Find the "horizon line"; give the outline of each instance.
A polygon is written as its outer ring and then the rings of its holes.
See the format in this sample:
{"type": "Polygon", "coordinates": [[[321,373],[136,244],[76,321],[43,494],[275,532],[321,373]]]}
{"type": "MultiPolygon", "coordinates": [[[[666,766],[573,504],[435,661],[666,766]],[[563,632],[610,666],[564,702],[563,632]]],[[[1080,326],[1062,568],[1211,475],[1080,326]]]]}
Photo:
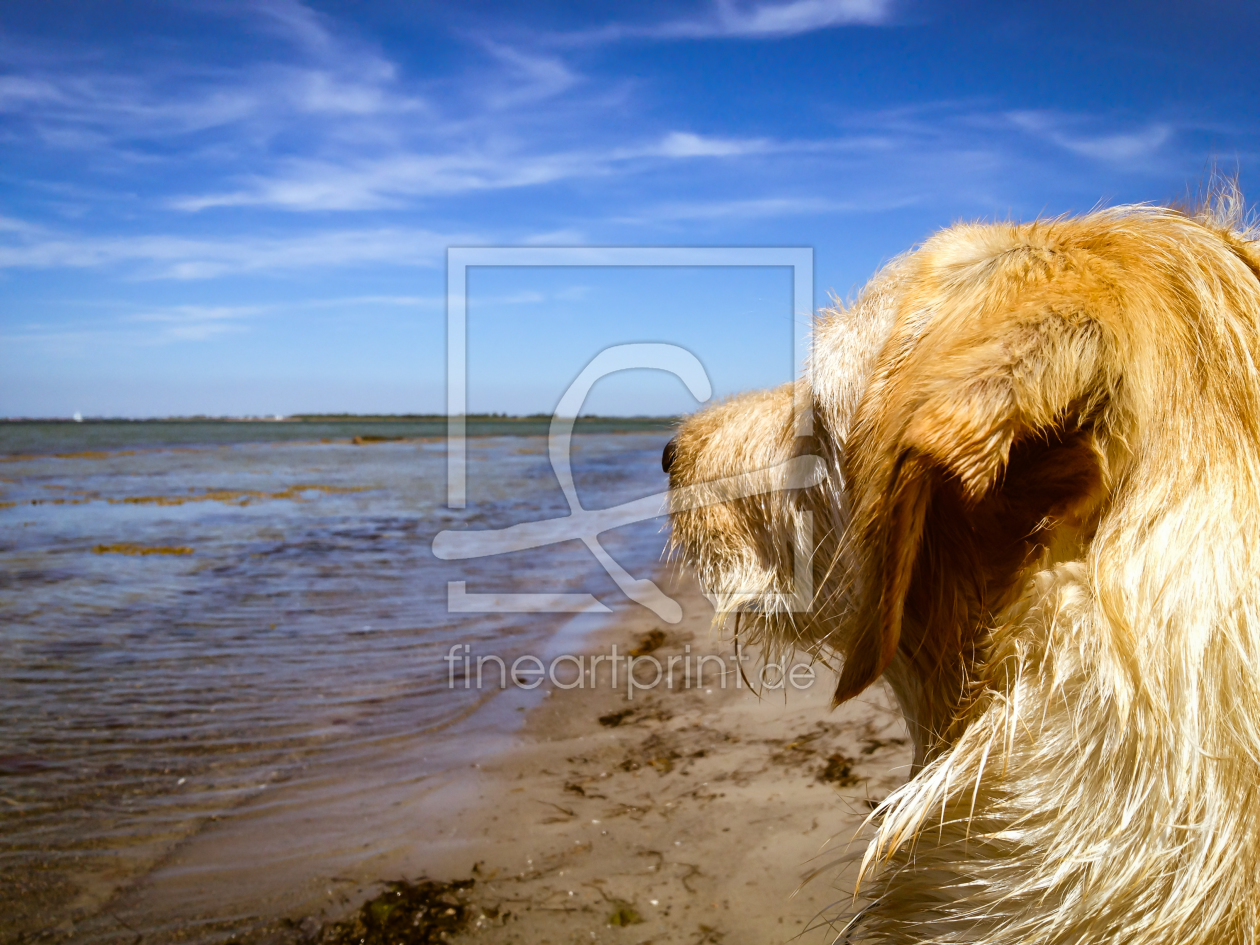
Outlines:
{"type": "MultiPolygon", "coordinates": [[[[452,415],[444,413],[297,413],[285,415],[276,414],[266,415],[199,414],[158,416],[16,416],[0,417],[0,423],[91,423],[114,422],[140,423],[153,422],[257,422],[266,423],[289,422],[352,422],[359,421],[396,422],[419,421],[447,422],[452,415]]],[[[619,415],[595,414],[580,414],[576,421],[634,421],[673,422],[682,418],[680,414],[651,415],[647,414],[619,415]]],[[[487,413],[473,413],[462,415],[466,420],[495,421],[529,421],[550,420],[555,414],[539,412],[528,414],[487,413]]]]}

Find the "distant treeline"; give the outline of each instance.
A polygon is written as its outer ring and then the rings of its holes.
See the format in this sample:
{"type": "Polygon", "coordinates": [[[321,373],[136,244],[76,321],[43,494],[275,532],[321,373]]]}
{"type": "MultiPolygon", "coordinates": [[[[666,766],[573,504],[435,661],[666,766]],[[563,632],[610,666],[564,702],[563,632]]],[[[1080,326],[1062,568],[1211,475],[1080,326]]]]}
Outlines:
{"type": "MultiPolygon", "coordinates": [[[[318,422],[372,421],[377,422],[445,422],[449,417],[445,414],[398,414],[376,415],[340,414],[296,414],[283,419],[297,421],[318,422]]],[[[647,424],[663,426],[675,425],[679,420],[679,416],[629,416],[582,415],[577,418],[578,423],[592,422],[622,424],[647,424]]],[[[552,415],[547,413],[536,413],[525,415],[498,413],[471,413],[465,415],[466,421],[549,422],[552,415]]]]}
{"type": "MultiPolygon", "coordinates": [[[[112,417],[85,417],[80,420],[57,417],[22,417],[0,418],[0,424],[97,423],[262,423],[295,422],[326,423],[371,422],[376,423],[405,422],[446,423],[449,417],[445,414],[370,414],[331,413],[327,414],[297,414],[285,416],[219,416],[197,415],[142,418],[112,417]]],[[[576,419],[578,424],[593,423],[665,428],[677,424],[679,416],[635,416],[627,417],[596,415],[582,415],[576,419]]],[[[541,413],[518,415],[498,413],[472,413],[464,416],[467,422],[524,422],[528,423],[549,422],[552,414],[541,413]]]]}
{"type": "MultiPolygon", "coordinates": [[[[277,419],[189,417],[136,420],[92,419],[20,420],[0,421],[0,455],[80,453],[84,451],[179,446],[240,444],[263,442],[304,441],[361,446],[411,440],[442,441],[448,434],[448,418],[443,415],[309,415],[277,419]]],[[[464,434],[469,437],[518,436],[548,436],[552,418],[544,413],[526,417],[480,414],[465,417],[464,434]]],[[[673,417],[588,417],[578,418],[573,431],[580,435],[619,434],[647,434],[667,438],[678,423],[673,417]]]]}

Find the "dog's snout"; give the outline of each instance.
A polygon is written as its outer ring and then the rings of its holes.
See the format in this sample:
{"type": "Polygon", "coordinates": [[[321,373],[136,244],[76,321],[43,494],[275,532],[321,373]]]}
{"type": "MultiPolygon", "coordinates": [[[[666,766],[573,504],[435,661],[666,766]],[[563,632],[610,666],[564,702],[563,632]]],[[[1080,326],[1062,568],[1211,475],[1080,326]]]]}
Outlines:
{"type": "Polygon", "coordinates": [[[677,452],[676,437],[670,439],[666,444],[663,450],[661,462],[663,471],[667,474],[671,472],[671,469],[675,461],[677,452]]]}

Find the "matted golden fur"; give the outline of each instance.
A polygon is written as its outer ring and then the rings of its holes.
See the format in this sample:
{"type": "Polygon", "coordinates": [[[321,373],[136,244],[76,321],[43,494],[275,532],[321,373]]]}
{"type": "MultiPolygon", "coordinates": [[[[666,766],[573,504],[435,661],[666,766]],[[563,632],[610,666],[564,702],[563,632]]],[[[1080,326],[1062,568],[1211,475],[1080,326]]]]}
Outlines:
{"type": "Polygon", "coordinates": [[[1240,224],[1237,195],[1226,191],[1202,214],[1138,205],[1031,224],[953,225],[887,266],[852,305],[820,313],[809,381],[815,435],[793,437],[791,386],[738,398],[701,412],[681,426],[670,459],[673,488],[739,474],[811,453],[825,458],[828,478],[820,485],[673,513],[674,544],[697,570],[723,619],[735,613],[771,647],[799,646],[840,663],[836,701],[850,699],[884,676],[903,708],[916,744],[915,772],[872,816],[874,835],[863,858],[862,908],[839,940],[884,943],[1094,943],[1219,945],[1260,941],[1260,372],[1260,246],[1240,224]],[[812,535],[813,599],[807,612],[784,605],[804,536],[812,535]]]}

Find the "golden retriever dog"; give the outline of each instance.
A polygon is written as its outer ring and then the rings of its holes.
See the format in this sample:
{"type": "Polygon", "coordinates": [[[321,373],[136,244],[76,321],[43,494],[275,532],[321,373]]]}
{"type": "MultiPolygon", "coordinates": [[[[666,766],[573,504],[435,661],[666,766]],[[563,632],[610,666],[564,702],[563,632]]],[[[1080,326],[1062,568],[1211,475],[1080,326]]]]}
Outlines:
{"type": "Polygon", "coordinates": [[[679,501],[671,515],[674,546],[696,570],[722,621],[733,614],[772,651],[798,647],[838,664],[837,704],[884,678],[900,704],[917,749],[912,777],[871,815],[872,836],[861,862],[861,907],[837,940],[878,943],[1217,945],[1260,942],[1260,255],[1243,223],[1237,194],[1226,191],[1199,213],[1135,205],[1029,224],[953,225],[887,265],[852,304],[820,313],[808,378],[774,391],[746,395],[702,411],[684,423],[663,456],[674,491],[769,469],[801,456],[821,456],[822,482],[699,506],[679,501]],[[812,407],[812,433],[800,434],[794,402],[812,407]],[[812,586],[801,601],[802,564],[812,586]]]}

